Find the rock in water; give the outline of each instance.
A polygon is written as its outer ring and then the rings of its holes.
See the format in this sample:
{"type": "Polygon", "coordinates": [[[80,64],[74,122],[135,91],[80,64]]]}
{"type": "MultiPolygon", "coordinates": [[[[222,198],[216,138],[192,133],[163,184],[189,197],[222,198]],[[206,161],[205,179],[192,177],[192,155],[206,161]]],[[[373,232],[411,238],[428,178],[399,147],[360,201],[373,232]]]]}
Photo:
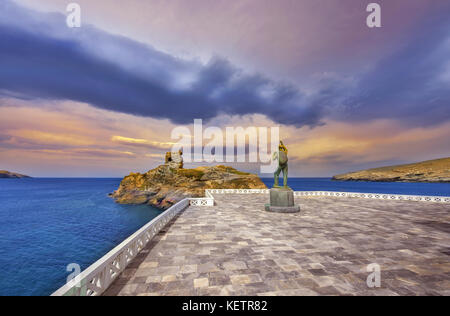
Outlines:
{"type": "Polygon", "coordinates": [[[110,195],[119,203],[124,204],[147,204],[162,209],[166,209],[186,197],[204,197],[205,189],[266,189],[266,186],[257,175],[241,172],[231,167],[226,166],[200,167],[193,169],[172,168],[169,160],[169,162],[143,174],[137,173],[132,173],[123,179],[118,189],[110,195]]]}
{"type": "Polygon", "coordinates": [[[7,171],[3,170],[0,170],[0,178],[16,179],[27,178],[31,178],[31,177],[24,175],[7,171]]]}

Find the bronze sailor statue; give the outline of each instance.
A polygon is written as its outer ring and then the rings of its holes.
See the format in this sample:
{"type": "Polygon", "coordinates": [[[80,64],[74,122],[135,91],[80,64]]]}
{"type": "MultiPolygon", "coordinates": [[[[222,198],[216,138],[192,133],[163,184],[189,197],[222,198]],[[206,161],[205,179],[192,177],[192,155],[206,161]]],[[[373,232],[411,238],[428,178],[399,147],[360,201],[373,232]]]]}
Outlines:
{"type": "Polygon", "coordinates": [[[280,187],[279,184],[279,176],[282,171],[283,173],[283,186],[287,188],[288,170],[288,151],[286,147],[280,139],[279,149],[278,152],[274,152],[274,160],[278,158],[278,167],[274,174],[274,188],[276,188],[280,187]]]}
{"type": "Polygon", "coordinates": [[[289,188],[287,184],[288,178],[288,150],[281,140],[277,151],[273,155],[273,159],[278,161],[278,167],[274,174],[274,185],[272,189],[270,189],[270,204],[266,204],[265,210],[270,212],[287,213],[294,213],[300,211],[300,206],[294,204],[294,192],[289,188]],[[279,186],[279,176],[282,171],[283,175],[283,186],[279,186]]]}

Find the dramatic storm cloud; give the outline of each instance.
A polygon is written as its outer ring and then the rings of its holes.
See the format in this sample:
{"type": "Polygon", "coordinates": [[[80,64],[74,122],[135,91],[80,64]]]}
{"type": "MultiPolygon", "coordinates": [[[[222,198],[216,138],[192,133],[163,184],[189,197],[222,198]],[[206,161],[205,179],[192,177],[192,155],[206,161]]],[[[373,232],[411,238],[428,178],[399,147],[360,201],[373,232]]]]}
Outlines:
{"type": "Polygon", "coordinates": [[[7,94],[13,93],[27,97],[62,100],[66,99],[84,102],[105,109],[137,115],[159,118],[168,118],[176,123],[188,123],[197,117],[208,119],[216,116],[220,113],[236,114],[262,113],[274,118],[276,122],[303,125],[314,125],[318,123],[319,115],[306,105],[300,106],[301,93],[296,89],[288,85],[272,81],[260,75],[249,75],[234,67],[227,60],[217,57],[212,59],[205,65],[198,62],[180,60],[149,47],[125,38],[108,34],[90,26],[85,26],[78,31],[65,28],[65,17],[57,14],[39,14],[23,10],[7,1],[1,4],[0,13],[0,89],[7,94]],[[23,25],[16,21],[25,21],[23,25]],[[28,16],[25,20],[20,16],[28,16]]]}
{"type": "MultiPolygon", "coordinates": [[[[120,177],[131,172],[144,172],[164,162],[164,153],[172,146],[171,131],[181,123],[192,124],[194,118],[203,118],[205,126],[280,126],[280,135],[289,149],[291,175],[296,176],[328,176],[353,170],[439,158],[449,156],[450,113],[449,109],[450,77],[450,2],[446,0],[427,1],[419,0],[379,0],[382,10],[382,28],[371,29],[366,26],[366,1],[318,0],[251,0],[239,1],[217,0],[128,0],[125,9],[113,0],[77,0],[82,9],[82,28],[71,29],[66,26],[65,4],[58,0],[0,0],[0,168],[34,176],[109,176],[120,177]]],[[[255,173],[260,166],[240,165],[234,167],[255,173]]]]}
{"type": "Polygon", "coordinates": [[[371,65],[368,70],[342,75],[334,73],[322,75],[307,93],[297,86],[284,82],[279,82],[259,74],[249,74],[234,66],[226,58],[215,57],[205,64],[198,61],[180,59],[125,37],[113,35],[86,24],[81,29],[70,29],[65,26],[65,17],[61,14],[38,13],[18,6],[8,0],[0,3],[0,93],[9,96],[55,100],[70,100],[88,103],[99,108],[141,116],[168,119],[175,123],[190,123],[195,118],[210,119],[222,113],[231,115],[264,114],[278,123],[300,127],[321,125],[325,118],[363,121],[378,118],[402,119],[405,124],[417,124],[418,116],[423,124],[432,124],[448,120],[450,69],[448,27],[448,6],[441,6],[441,15],[429,17],[429,21],[420,26],[415,38],[406,39],[407,44],[394,50],[378,63],[371,65]]]}
{"type": "MultiPolygon", "coordinates": [[[[355,88],[349,92],[349,96],[345,102],[346,108],[341,118],[352,121],[358,121],[367,119],[390,118],[399,119],[406,123],[417,125],[431,125],[445,122],[450,119],[450,30],[449,10],[434,14],[416,28],[414,35],[406,45],[397,51],[378,62],[373,69],[362,76],[355,88]]],[[[342,92],[336,92],[336,97],[341,96],[342,92]]]]}

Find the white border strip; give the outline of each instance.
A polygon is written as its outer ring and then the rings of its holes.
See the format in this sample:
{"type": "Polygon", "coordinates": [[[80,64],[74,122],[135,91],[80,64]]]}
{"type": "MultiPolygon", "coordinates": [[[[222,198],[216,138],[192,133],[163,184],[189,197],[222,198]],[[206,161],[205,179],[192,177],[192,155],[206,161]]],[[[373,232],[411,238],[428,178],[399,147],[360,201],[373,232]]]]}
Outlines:
{"type": "MultiPolygon", "coordinates": [[[[294,196],[301,196],[305,197],[310,196],[316,196],[343,197],[362,198],[388,200],[414,201],[431,202],[446,203],[450,203],[450,197],[446,196],[431,196],[409,195],[388,194],[382,193],[367,193],[345,192],[323,191],[294,191],[294,196]]],[[[268,194],[270,189],[210,189],[205,191],[205,194],[208,198],[212,198],[212,194],[268,194]]]]}

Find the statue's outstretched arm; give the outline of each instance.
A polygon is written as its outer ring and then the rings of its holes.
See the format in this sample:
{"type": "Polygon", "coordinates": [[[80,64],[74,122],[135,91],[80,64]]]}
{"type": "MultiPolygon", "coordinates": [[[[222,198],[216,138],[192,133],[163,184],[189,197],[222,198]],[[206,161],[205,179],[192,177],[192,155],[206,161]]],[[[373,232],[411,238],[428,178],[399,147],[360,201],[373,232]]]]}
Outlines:
{"type": "Polygon", "coordinates": [[[273,152],[272,159],[274,161],[278,159],[278,152],[273,152]]]}

